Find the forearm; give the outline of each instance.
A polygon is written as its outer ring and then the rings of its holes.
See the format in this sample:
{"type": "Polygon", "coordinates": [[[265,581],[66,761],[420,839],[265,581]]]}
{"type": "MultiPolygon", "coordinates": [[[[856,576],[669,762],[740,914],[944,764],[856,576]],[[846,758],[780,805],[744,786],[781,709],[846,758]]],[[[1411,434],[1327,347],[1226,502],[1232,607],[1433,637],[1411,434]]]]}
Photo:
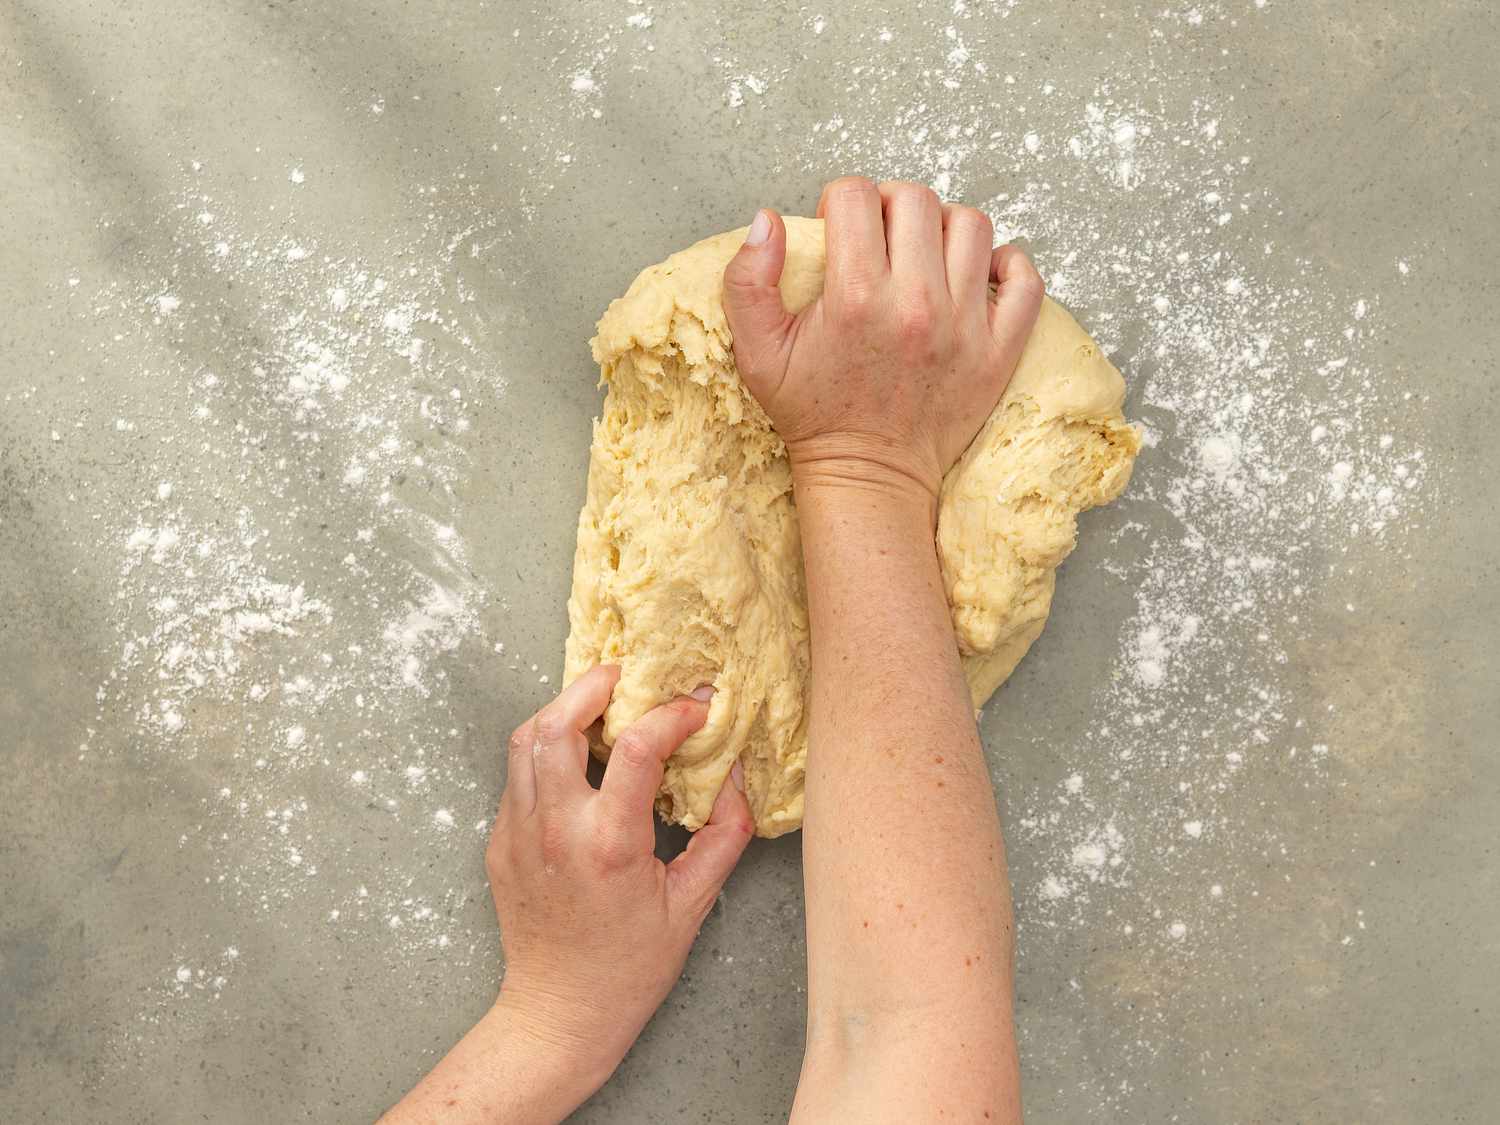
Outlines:
{"type": "Polygon", "coordinates": [[[812,692],[804,844],[809,956],[809,1074],[823,1077],[798,1096],[801,1109],[813,1092],[845,1083],[892,1111],[888,1087],[903,1092],[917,1106],[934,1106],[951,1097],[958,1112],[982,1103],[1000,1121],[1013,1115],[1017,1079],[1011,1009],[1011,911],[998,818],[955,642],[933,539],[931,498],[915,490],[811,481],[804,473],[797,490],[807,580],[812,644],[812,692]]]}
{"type": "Polygon", "coordinates": [[[535,1027],[503,997],[405,1098],[380,1119],[383,1125],[441,1121],[446,1125],[553,1125],[567,1116],[602,1084],[613,1068],[582,1056],[571,1046],[550,1040],[546,1028],[535,1027]]]}

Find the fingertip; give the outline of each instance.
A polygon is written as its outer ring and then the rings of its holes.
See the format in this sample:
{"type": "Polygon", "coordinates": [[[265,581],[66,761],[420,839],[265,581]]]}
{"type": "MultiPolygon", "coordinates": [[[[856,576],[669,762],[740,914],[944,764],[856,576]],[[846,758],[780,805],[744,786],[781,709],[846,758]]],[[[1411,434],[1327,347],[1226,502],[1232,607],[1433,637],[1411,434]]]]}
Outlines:
{"type": "Polygon", "coordinates": [[[611,699],[623,675],[623,667],[619,664],[611,663],[598,665],[592,670],[600,682],[600,687],[606,698],[606,709],[611,699]]]}
{"type": "Polygon", "coordinates": [[[745,852],[755,830],[755,823],[744,792],[736,782],[732,773],[725,778],[706,822],[694,834],[686,850],[668,865],[668,874],[674,889],[674,897],[685,904],[691,917],[700,922],[745,852]]]}
{"type": "Polygon", "coordinates": [[[743,289],[756,290],[766,287],[773,287],[779,279],[785,253],[785,227],[779,215],[771,208],[761,208],[756,213],[739,248],[727,264],[724,276],[726,289],[743,289]]]}
{"type": "Polygon", "coordinates": [[[786,260],[786,233],[781,218],[768,208],[758,212],[750,233],[725,268],[723,276],[723,304],[741,373],[754,393],[758,371],[756,357],[776,357],[792,319],[785,308],[779,286],[786,260]],[[750,234],[760,235],[754,228],[763,221],[768,228],[761,242],[751,242],[750,234]]]}
{"type": "Polygon", "coordinates": [[[699,699],[690,694],[675,697],[662,706],[670,708],[686,719],[684,739],[702,729],[707,723],[710,710],[709,701],[699,699]]]}
{"type": "Polygon", "coordinates": [[[577,676],[550,702],[533,717],[532,725],[540,741],[550,744],[568,739],[571,734],[583,732],[600,719],[611,705],[613,693],[622,673],[619,665],[594,665],[577,676]]]}
{"type": "Polygon", "coordinates": [[[988,318],[991,334],[997,349],[997,359],[1008,381],[1038,321],[1045,294],[1045,286],[1039,272],[1024,252],[1014,245],[1008,244],[995,249],[992,260],[991,279],[997,288],[988,303],[988,318]]]}
{"type": "Polygon", "coordinates": [[[1039,284],[1043,281],[1033,261],[1020,247],[1013,243],[1004,243],[994,248],[992,252],[990,272],[992,280],[1001,285],[1011,281],[1033,282],[1039,284]]]}
{"type": "Polygon", "coordinates": [[[990,304],[997,310],[1022,319],[1035,317],[1045,295],[1045,282],[1034,264],[1026,254],[1013,244],[1004,244],[993,251],[990,269],[990,279],[996,288],[990,304]]]}
{"type": "Polygon", "coordinates": [[[589,668],[574,679],[571,683],[578,684],[585,681],[589,687],[607,685],[608,690],[611,694],[622,675],[622,667],[615,663],[600,663],[589,668]]]}
{"type": "Polygon", "coordinates": [[[738,829],[748,839],[754,832],[754,819],[749,805],[741,763],[737,760],[723,783],[717,796],[707,824],[738,829]]]}
{"type": "Polygon", "coordinates": [[[768,209],[762,208],[757,211],[748,229],[744,243],[744,247],[755,248],[762,246],[772,234],[772,217],[768,209]]]}

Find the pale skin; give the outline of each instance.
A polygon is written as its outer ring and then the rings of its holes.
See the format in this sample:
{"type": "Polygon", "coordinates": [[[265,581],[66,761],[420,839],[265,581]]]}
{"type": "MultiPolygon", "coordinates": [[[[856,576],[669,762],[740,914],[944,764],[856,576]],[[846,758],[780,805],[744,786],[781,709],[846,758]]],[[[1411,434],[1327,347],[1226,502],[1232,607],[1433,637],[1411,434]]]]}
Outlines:
{"type": "MultiPolygon", "coordinates": [[[[1020,1121],[1021,1109],[1014,1027],[1012,913],[1000,826],[948,611],[934,541],[939,483],[997,403],[1038,314],[1043,286],[1032,264],[1014,247],[993,248],[993,227],[978,210],[948,205],[920,186],[846,178],[827,185],[817,212],[828,221],[824,296],[795,318],[784,310],[776,284],[785,260],[785,228],[776,214],[761,210],[725,276],[725,303],[740,373],[787,444],[802,535],[811,628],[812,686],[803,840],[809,995],[806,1047],[791,1119],[802,1122],[1020,1121]]],[[[679,975],[696,931],[747,843],[753,826],[737,776],[726,782],[709,822],[671,865],[654,858],[651,802],[665,759],[706,719],[706,703],[680,698],[648,714],[617,741],[600,791],[585,780],[586,728],[603,713],[619,669],[601,666],[582,676],[511,739],[508,780],[487,858],[508,966],[496,1005],[385,1119],[392,1122],[558,1122],[608,1078],[679,975]]]]}

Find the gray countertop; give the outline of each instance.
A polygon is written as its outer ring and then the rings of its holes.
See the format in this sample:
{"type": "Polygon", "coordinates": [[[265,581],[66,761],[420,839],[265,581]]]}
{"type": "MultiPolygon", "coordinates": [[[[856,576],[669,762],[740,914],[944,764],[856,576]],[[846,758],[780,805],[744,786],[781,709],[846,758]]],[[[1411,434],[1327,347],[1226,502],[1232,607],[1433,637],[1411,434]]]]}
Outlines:
{"type": "MultiPolygon", "coordinates": [[[[768,206],[810,212],[822,181],[845,172],[920,180],[990,211],[1124,370],[1147,443],[1126,496],[1084,520],[1045,634],[982,719],[1007,834],[1019,913],[1018,1014],[1031,1121],[1488,1121],[1498,1101],[1497,631],[1496,279],[1497,23],[1493,5],[1227,0],[1145,5],[962,1],[915,5],[413,4],[7,2],[0,7],[0,988],[0,1116],[9,1121],[363,1120],[395,1100],[492,999],[501,963],[480,853],[503,774],[502,737],[558,687],[573,534],[598,392],[586,345],[595,318],[641,267],[768,206]]],[[[784,1118],[799,1067],[805,980],[798,836],[753,844],[706,926],[681,984],[582,1122],[771,1121],[784,1118]]]]}

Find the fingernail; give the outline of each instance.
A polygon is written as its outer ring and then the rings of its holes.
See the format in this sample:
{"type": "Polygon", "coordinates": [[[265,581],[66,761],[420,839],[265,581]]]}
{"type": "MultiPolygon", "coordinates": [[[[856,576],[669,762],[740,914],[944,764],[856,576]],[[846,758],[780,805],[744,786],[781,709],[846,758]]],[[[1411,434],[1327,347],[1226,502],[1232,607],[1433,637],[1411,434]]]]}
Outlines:
{"type": "Polygon", "coordinates": [[[741,763],[737,760],[732,768],[730,772],[730,777],[733,784],[741,793],[745,793],[745,786],[743,770],[741,763]]]}
{"type": "Polygon", "coordinates": [[[771,223],[769,213],[763,209],[757,212],[750,226],[745,240],[745,244],[752,247],[761,245],[767,241],[771,232],[771,223]]]}
{"type": "Polygon", "coordinates": [[[701,702],[709,702],[715,693],[715,689],[712,685],[704,684],[694,689],[690,694],[691,698],[701,702]]]}

